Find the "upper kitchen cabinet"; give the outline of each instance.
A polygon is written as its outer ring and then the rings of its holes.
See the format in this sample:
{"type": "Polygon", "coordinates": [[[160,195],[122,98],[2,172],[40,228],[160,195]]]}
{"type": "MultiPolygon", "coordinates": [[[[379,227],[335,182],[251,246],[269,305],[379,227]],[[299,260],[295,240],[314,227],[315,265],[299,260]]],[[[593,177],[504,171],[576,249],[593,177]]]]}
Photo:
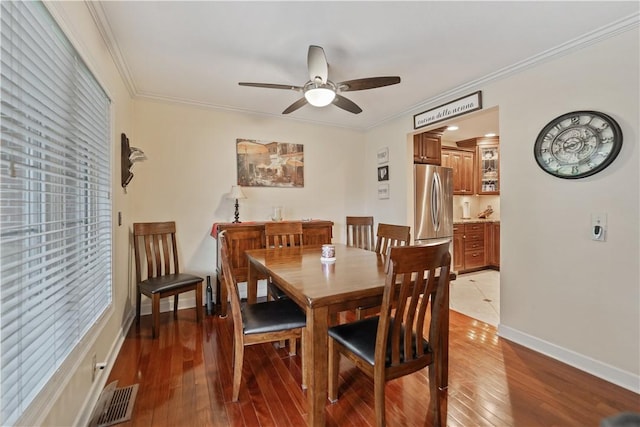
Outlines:
{"type": "Polygon", "coordinates": [[[414,135],[413,138],[414,163],[426,164],[441,165],[441,139],[444,128],[434,130],[414,135]]]}
{"type": "Polygon", "coordinates": [[[441,165],[445,167],[449,167],[453,169],[453,195],[472,195],[475,191],[474,183],[475,167],[475,155],[474,151],[468,150],[458,149],[450,147],[443,147],[441,154],[441,165]]]}
{"type": "Polygon", "coordinates": [[[481,195],[496,195],[500,194],[499,156],[499,137],[485,137],[483,138],[475,138],[457,142],[457,145],[461,147],[475,147],[476,151],[476,184],[475,193],[481,195]]]}

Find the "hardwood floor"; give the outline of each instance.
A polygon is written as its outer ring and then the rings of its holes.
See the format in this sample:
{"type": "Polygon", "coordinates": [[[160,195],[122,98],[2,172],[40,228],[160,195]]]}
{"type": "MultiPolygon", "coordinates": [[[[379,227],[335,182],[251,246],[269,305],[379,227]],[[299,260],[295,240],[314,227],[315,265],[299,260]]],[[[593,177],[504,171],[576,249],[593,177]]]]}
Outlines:
{"type": "MultiPolygon", "coordinates": [[[[161,313],[159,338],[151,339],[151,316],[143,316],[140,327],[132,325],[106,383],[118,380],[118,388],[140,383],[132,420],[119,426],[304,426],[306,421],[307,396],[301,389],[300,355],[289,357],[287,350],[266,344],[247,347],[239,402],[232,403],[232,317],[205,316],[203,323],[196,324],[194,309],[179,310],[177,321],[171,313],[161,313]]],[[[447,396],[447,426],[598,426],[602,418],[624,411],[640,412],[639,395],[498,337],[493,327],[451,310],[449,381],[447,396]]],[[[343,357],[341,364],[340,400],[334,404],[327,403],[327,426],[375,426],[373,403],[373,383],[343,357]]],[[[389,382],[386,389],[387,425],[392,426],[430,426],[426,411],[429,395],[427,370],[389,382]]]]}

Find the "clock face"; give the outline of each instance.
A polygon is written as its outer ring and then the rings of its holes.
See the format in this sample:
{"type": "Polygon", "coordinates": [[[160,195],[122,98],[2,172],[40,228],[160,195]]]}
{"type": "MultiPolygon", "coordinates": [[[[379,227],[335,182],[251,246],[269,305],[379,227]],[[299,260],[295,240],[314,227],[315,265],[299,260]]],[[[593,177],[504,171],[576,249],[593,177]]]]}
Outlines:
{"type": "Polygon", "coordinates": [[[592,111],[576,111],[559,116],[542,129],[536,140],[534,147],[534,155],[539,166],[546,172],[561,178],[573,179],[586,177],[594,174],[604,169],[613,161],[620,151],[622,143],[622,135],[619,125],[610,117],[603,113],[592,111]]]}

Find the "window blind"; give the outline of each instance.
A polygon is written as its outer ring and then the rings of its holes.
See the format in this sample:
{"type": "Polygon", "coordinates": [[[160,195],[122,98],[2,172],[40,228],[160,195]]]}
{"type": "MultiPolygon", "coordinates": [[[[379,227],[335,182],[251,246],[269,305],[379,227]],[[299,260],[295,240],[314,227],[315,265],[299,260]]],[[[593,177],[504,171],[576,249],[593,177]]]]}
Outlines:
{"type": "Polygon", "coordinates": [[[63,362],[111,302],[111,294],[110,101],[69,41],[41,2],[7,2],[1,3],[1,98],[0,235],[0,342],[1,348],[0,425],[14,425],[63,362]]]}

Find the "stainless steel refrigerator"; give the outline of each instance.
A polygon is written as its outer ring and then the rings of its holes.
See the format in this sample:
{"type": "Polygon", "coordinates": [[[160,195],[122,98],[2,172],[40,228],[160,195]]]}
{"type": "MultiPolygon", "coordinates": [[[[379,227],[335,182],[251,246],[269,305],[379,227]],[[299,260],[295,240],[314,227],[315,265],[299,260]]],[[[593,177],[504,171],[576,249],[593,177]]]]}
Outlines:
{"type": "Polygon", "coordinates": [[[453,170],[450,168],[432,165],[420,164],[414,164],[415,214],[414,240],[416,244],[424,244],[444,240],[452,240],[453,232],[453,170]]]}

